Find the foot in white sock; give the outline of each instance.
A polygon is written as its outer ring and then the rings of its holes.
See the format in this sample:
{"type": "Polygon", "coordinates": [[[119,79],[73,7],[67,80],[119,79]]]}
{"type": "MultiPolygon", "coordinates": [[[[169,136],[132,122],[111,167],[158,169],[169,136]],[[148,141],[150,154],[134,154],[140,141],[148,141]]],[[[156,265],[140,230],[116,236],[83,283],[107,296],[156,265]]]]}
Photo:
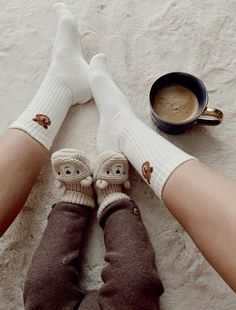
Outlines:
{"type": "Polygon", "coordinates": [[[92,96],[89,85],[89,67],[83,57],[76,21],[72,14],[64,4],[60,3],[54,5],[54,10],[57,20],[57,33],[53,51],[52,59],[50,67],[46,76],[37,93],[30,104],[20,116],[9,128],[17,128],[23,130],[49,149],[71,105],[78,103],[84,103],[90,100],[92,96]]]}
{"type": "Polygon", "coordinates": [[[73,96],[73,104],[79,103],[82,104],[90,100],[92,97],[89,85],[89,66],[83,57],[80,39],[80,35],[78,31],[76,20],[65,4],[58,3],[53,6],[57,21],[57,33],[53,50],[53,56],[51,65],[49,71],[49,73],[63,81],[71,91],[73,96]]]}
{"type": "Polygon", "coordinates": [[[123,152],[124,154],[143,178],[153,189],[157,195],[161,198],[163,189],[166,182],[173,171],[184,162],[194,158],[185,153],[163,138],[157,133],[151,129],[136,117],[130,105],[128,100],[118,88],[112,79],[107,68],[106,55],[95,55],[91,61],[90,66],[90,85],[100,116],[99,126],[97,136],[97,148],[101,151],[111,149],[123,152]]]}
{"type": "Polygon", "coordinates": [[[111,150],[119,150],[117,135],[119,130],[122,125],[120,121],[124,122],[124,115],[135,116],[133,111],[126,96],[121,92],[114,82],[109,72],[106,56],[102,54],[96,54],[92,59],[90,63],[90,84],[93,95],[100,115],[99,126],[97,133],[97,147],[99,151],[111,150]]]}

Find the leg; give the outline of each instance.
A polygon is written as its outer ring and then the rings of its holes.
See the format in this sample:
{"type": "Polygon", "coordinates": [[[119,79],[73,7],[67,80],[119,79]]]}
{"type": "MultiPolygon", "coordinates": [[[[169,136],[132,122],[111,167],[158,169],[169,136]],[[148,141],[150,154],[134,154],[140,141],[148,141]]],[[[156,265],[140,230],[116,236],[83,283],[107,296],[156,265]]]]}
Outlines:
{"type": "Polygon", "coordinates": [[[100,291],[99,301],[102,309],[115,309],[140,310],[159,309],[159,298],[163,292],[163,287],[156,270],[154,252],[147,233],[140,216],[139,210],[136,204],[128,200],[113,203],[103,211],[100,222],[104,228],[104,234],[106,249],[106,254],[105,259],[109,265],[102,270],[102,277],[104,284],[100,291]]]}
{"type": "Polygon", "coordinates": [[[3,234],[14,220],[22,208],[28,196],[39,173],[44,161],[48,155],[48,150],[43,146],[23,131],[11,129],[6,132],[0,139],[1,146],[0,155],[0,185],[1,189],[0,194],[0,236],[3,234]]]}
{"type": "Polygon", "coordinates": [[[26,309],[75,309],[79,304],[84,296],[83,292],[79,289],[79,274],[78,270],[79,264],[81,244],[87,220],[94,206],[94,202],[92,194],[92,180],[87,158],[80,151],[69,149],[66,149],[55,152],[52,156],[53,171],[59,185],[64,187],[64,194],[62,198],[62,202],[53,207],[49,219],[48,225],[45,231],[41,242],[34,256],[30,267],[28,273],[25,285],[24,298],[26,309]]]}
{"type": "Polygon", "coordinates": [[[111,149],[121,150],[150,187],[154,190],[158,197],[163,199],[167,207],[187,231],[208,261],[231,287],[236,291],[236,265],[235,254],[236,250],[234,240],[236,235],[235,210],[234,203],[236,199],[236,183],[212,171],[167,141],[143,123],[135,116],[127,99],[116,86],[107,69],[106,58],[102,55],[96,55],[91,62],[91,73],[90,84],[100,115],[100,120],[97,141],[97,145],[100,150],[111,149]]]}
{"type": "Polygon", "coordinates": [[[83,299],[85,293],[78,287],[79,275],[78,270],[79,264],[81,243],[87,220],[91,212],[91,208],[85,206],[62,202],[53,207],[50,215],[48,224],[40,244],[33,257],[26,279],[24,293],[24,303],[26,309],[75,309],[83,299]]]}
{"type": "Polygon", "coordinates": [[[57,19],[57,34],[51,64],[47,74],[35,97],[26,109],[20,116],[0,138],[0,142],[2,147],[0,153],[0,185],[1,189],[0,198],[0,235],[2,235],[17,215],[23,206],[26,200],[43,163],[48,154],[48,151],[71,105],[88,101],[91,97],[91,93],[89,89],[88,74],[89,68],[82,55],[78,31],[75,19],[64,4],[57,4],[54,8],[57,19]],[[11,201],[8,197],[12,197],[11,201]]]}
{"type": "Polygon", "coordinates": [[[104,230],[104,234],[106,249],[106,254],[105,259],[108,264],[102,271],[102,277],[104,284],[99,293],[99,302],[101,309],[108,310],[119,309],[128,310],[137,309],[142,310],[155,309],[159,309],[159,298],[163,292],[163,287],[157,272],[155,262],[155,255],[146,230],[141,219],[139,210],[135,203],[129,200],[128,196],[122,193],[122,186],[128,186],[128,163],[124,156],[115,152],[103,152],[97,159],[93,173],[99,206],[98,217],[100,224],[104,230]]]}
{"type": "Polygon", "coordinates": [[[236,186],[235,182],[209,169],[209,168],[197,161],[189,161],[181,166],[172,174],[167,182],[163,192],[163,199],[171,213],[173,214],[192,238],[201,252],[211,264],[231,287],[236,292],[236,264],[235,260],[236,246],[235,242],[236,230],[236,211],[235,207],[236,191],[236,186]]]}

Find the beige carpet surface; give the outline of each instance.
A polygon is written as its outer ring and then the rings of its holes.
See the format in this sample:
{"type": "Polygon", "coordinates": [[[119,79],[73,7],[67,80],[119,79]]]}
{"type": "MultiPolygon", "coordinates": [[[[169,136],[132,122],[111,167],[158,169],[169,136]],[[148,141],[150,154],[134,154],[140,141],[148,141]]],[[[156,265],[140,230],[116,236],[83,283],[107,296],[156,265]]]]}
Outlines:
{"type": "MultiPolygon", "coordinates": [[[[189,0],[145,0],[101,0],[75,1],[65,1],[76,15],[82,36],[85,56],[88,62],[95,53],[100,52],[107,54],[115,80],[129,98],[134,109],[140,118],[152,127],[148,103],[148,95],[151,84],[160,75],[173,71],[182,71],[194,74],[201,78],[209,91],[209,106],[217,106],[225,112],[224,124],[214,128],[198,127],[180,136],[164,136],[169,140],[213,168],[231,177],[236,178],[236,100],[236,1],[224,0],[199,1],[189,0]]],[[[203,258],[188,236],[136,173],[132,171],[131,179],[132,185],[131,196],[140,206],[142,215],[156,253],[157,263],[165,288],[165,293],[161,300],[162,310],[236,310],[236,296],[203,258]]],[[[0,14],[0,131],[3,132],[24,109],[33,97],[48,68],[55,32],[55,22],[51,10],[52,0],[29,1],[25,0],[2,0],[0,14]]],[[[0,241],[0,310],[23,310],[22,295],[25,274],[32,255],[39,241],[46,224],[51,205],[59,200],[60,192],[55,189],[49,157],[23,210],[13,225],[0,241]]],[[[98,114],[93,101],[83,106],[76,106],[71,109],[52,148],[52,152],[60,148],[68,147],[77,148],[88,153],[91,159],[96,158],[96,132],[98,121],[98,114]]],[[[100,274],[103,264],[104,247],[102,233],[94,218],[91,222],[84,253],[82,286],[90,290],[102,285],[100,274]]]]}

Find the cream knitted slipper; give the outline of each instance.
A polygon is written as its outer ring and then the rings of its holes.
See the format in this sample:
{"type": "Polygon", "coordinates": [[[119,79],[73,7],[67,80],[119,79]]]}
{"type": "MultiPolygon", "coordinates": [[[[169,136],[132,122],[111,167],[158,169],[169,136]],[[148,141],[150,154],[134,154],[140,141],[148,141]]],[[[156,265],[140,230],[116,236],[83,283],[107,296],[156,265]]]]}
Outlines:
{"type": "Polygon", "coordinates": [[[57,181],[57,187],[64,187],[64,194],[61,201],[66,202],[84,205],[90,207],[95,207],[93,196],[92,182],[91,171],[89,167],[89,162],[85,154],[75,149],[62,149],[52,154],[51,161],[54,174],[57,181]]]}
{"type": "Polygon", "coordinates": [[[123,193],[123,188],[130,189],[130,184],[128,179],[129,175],[129,164],[126,158],[123,154],[117,152],[111,151],[107,151],[102,153],[97,157],[94,167],[93,173],[93,177],[95,189],[97,195],[97,199],[99,207],[97,214],[98,220],[100,220],[102,212],[107,206],[116,201],[121,200],[130,199],[129,196],[123,193]]]}

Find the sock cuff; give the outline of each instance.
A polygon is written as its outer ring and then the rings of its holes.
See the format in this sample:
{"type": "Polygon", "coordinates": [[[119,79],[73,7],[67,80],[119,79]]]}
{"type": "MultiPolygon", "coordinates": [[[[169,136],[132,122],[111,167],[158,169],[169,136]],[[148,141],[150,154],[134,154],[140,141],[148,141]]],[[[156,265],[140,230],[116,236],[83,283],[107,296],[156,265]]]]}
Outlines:
{"type": "Polygon", "coordinates": [[[117,201],[124,200],[130,200],[129,196],[121,192],[117,192],[109,195],[103,200],[98,209],[97,214],[98,221],[100,222],[100,220],[102,216],[103,211],[112,203],[117,201]]]}
{"type": "Polygon", "coordinates": [[[66,190],[61,200],[62,202],[66,202],[71,203],[78,204],[94,208],[95,207],[95,203],[93,198],[85,194],[80,192],[66,190]]]}
{"type": "Polygon", "coordinates": [[[52,141],[46,136],[42,133],[37,130],[39,129],[34,127],[29,124],[29,119],[30,119],[32,114],[28,114],[27,116],[27,111],[25,111],[23,116],[22,114],[13,124],[9,126],[9,129],[17,129],[23,131],[33,138],[33,139],[37,141],[42,145],[48,150],[50,150],[52,146],[52,141]]]}
{"type": "Polygon", "coordinates": [[[61,81],[51,77],[47,75],[45,79],[39,89],[37,93],[29,105],[25,110],[18,118],[9,128],[19,129],[22,130],[43,145],[49,150],[56,135],[70,107],[73,102],[73,97],[71,92],[69,88],[61,81]]]}
{"type": "Polygon", "coordinates": [[[101,204],[106,197],[114,193],[121,193],[122,191],[122,186],[117,184],[108,184],[108,186],[106,188],[102,189],[96,188],[96,189],[98,204],[101,204]]]}
{"type": "Polygon", "coordinates": [[[161,200],[164,187],[171,174],[175,171],[175,169],[188,160],[197,160],[196,158],[186,153],[165,139],[149,127],[136,117],[136,118],[131,117],[129,121],[122,128],[119,133],[118,140],[121,151],[124,153],[135,168],[143,178],[146,183],[151,187],[161,200]]]}
{"type": "Polygon", "coordinates": [[[166,169],[162,171],[161,176],[158,180],[157,178],[155,185],[154,183],[154,187],[158,190],[157,194],[161,199],[162,200],[163,191],[166,184],[168,180],[177,168],[186,162],[190,160],[199,160],[196,158],[191,156],[186,153],[183,152],[182,156],[179,156],[170,161],[168,167],[166,167],[166,169]]]}

